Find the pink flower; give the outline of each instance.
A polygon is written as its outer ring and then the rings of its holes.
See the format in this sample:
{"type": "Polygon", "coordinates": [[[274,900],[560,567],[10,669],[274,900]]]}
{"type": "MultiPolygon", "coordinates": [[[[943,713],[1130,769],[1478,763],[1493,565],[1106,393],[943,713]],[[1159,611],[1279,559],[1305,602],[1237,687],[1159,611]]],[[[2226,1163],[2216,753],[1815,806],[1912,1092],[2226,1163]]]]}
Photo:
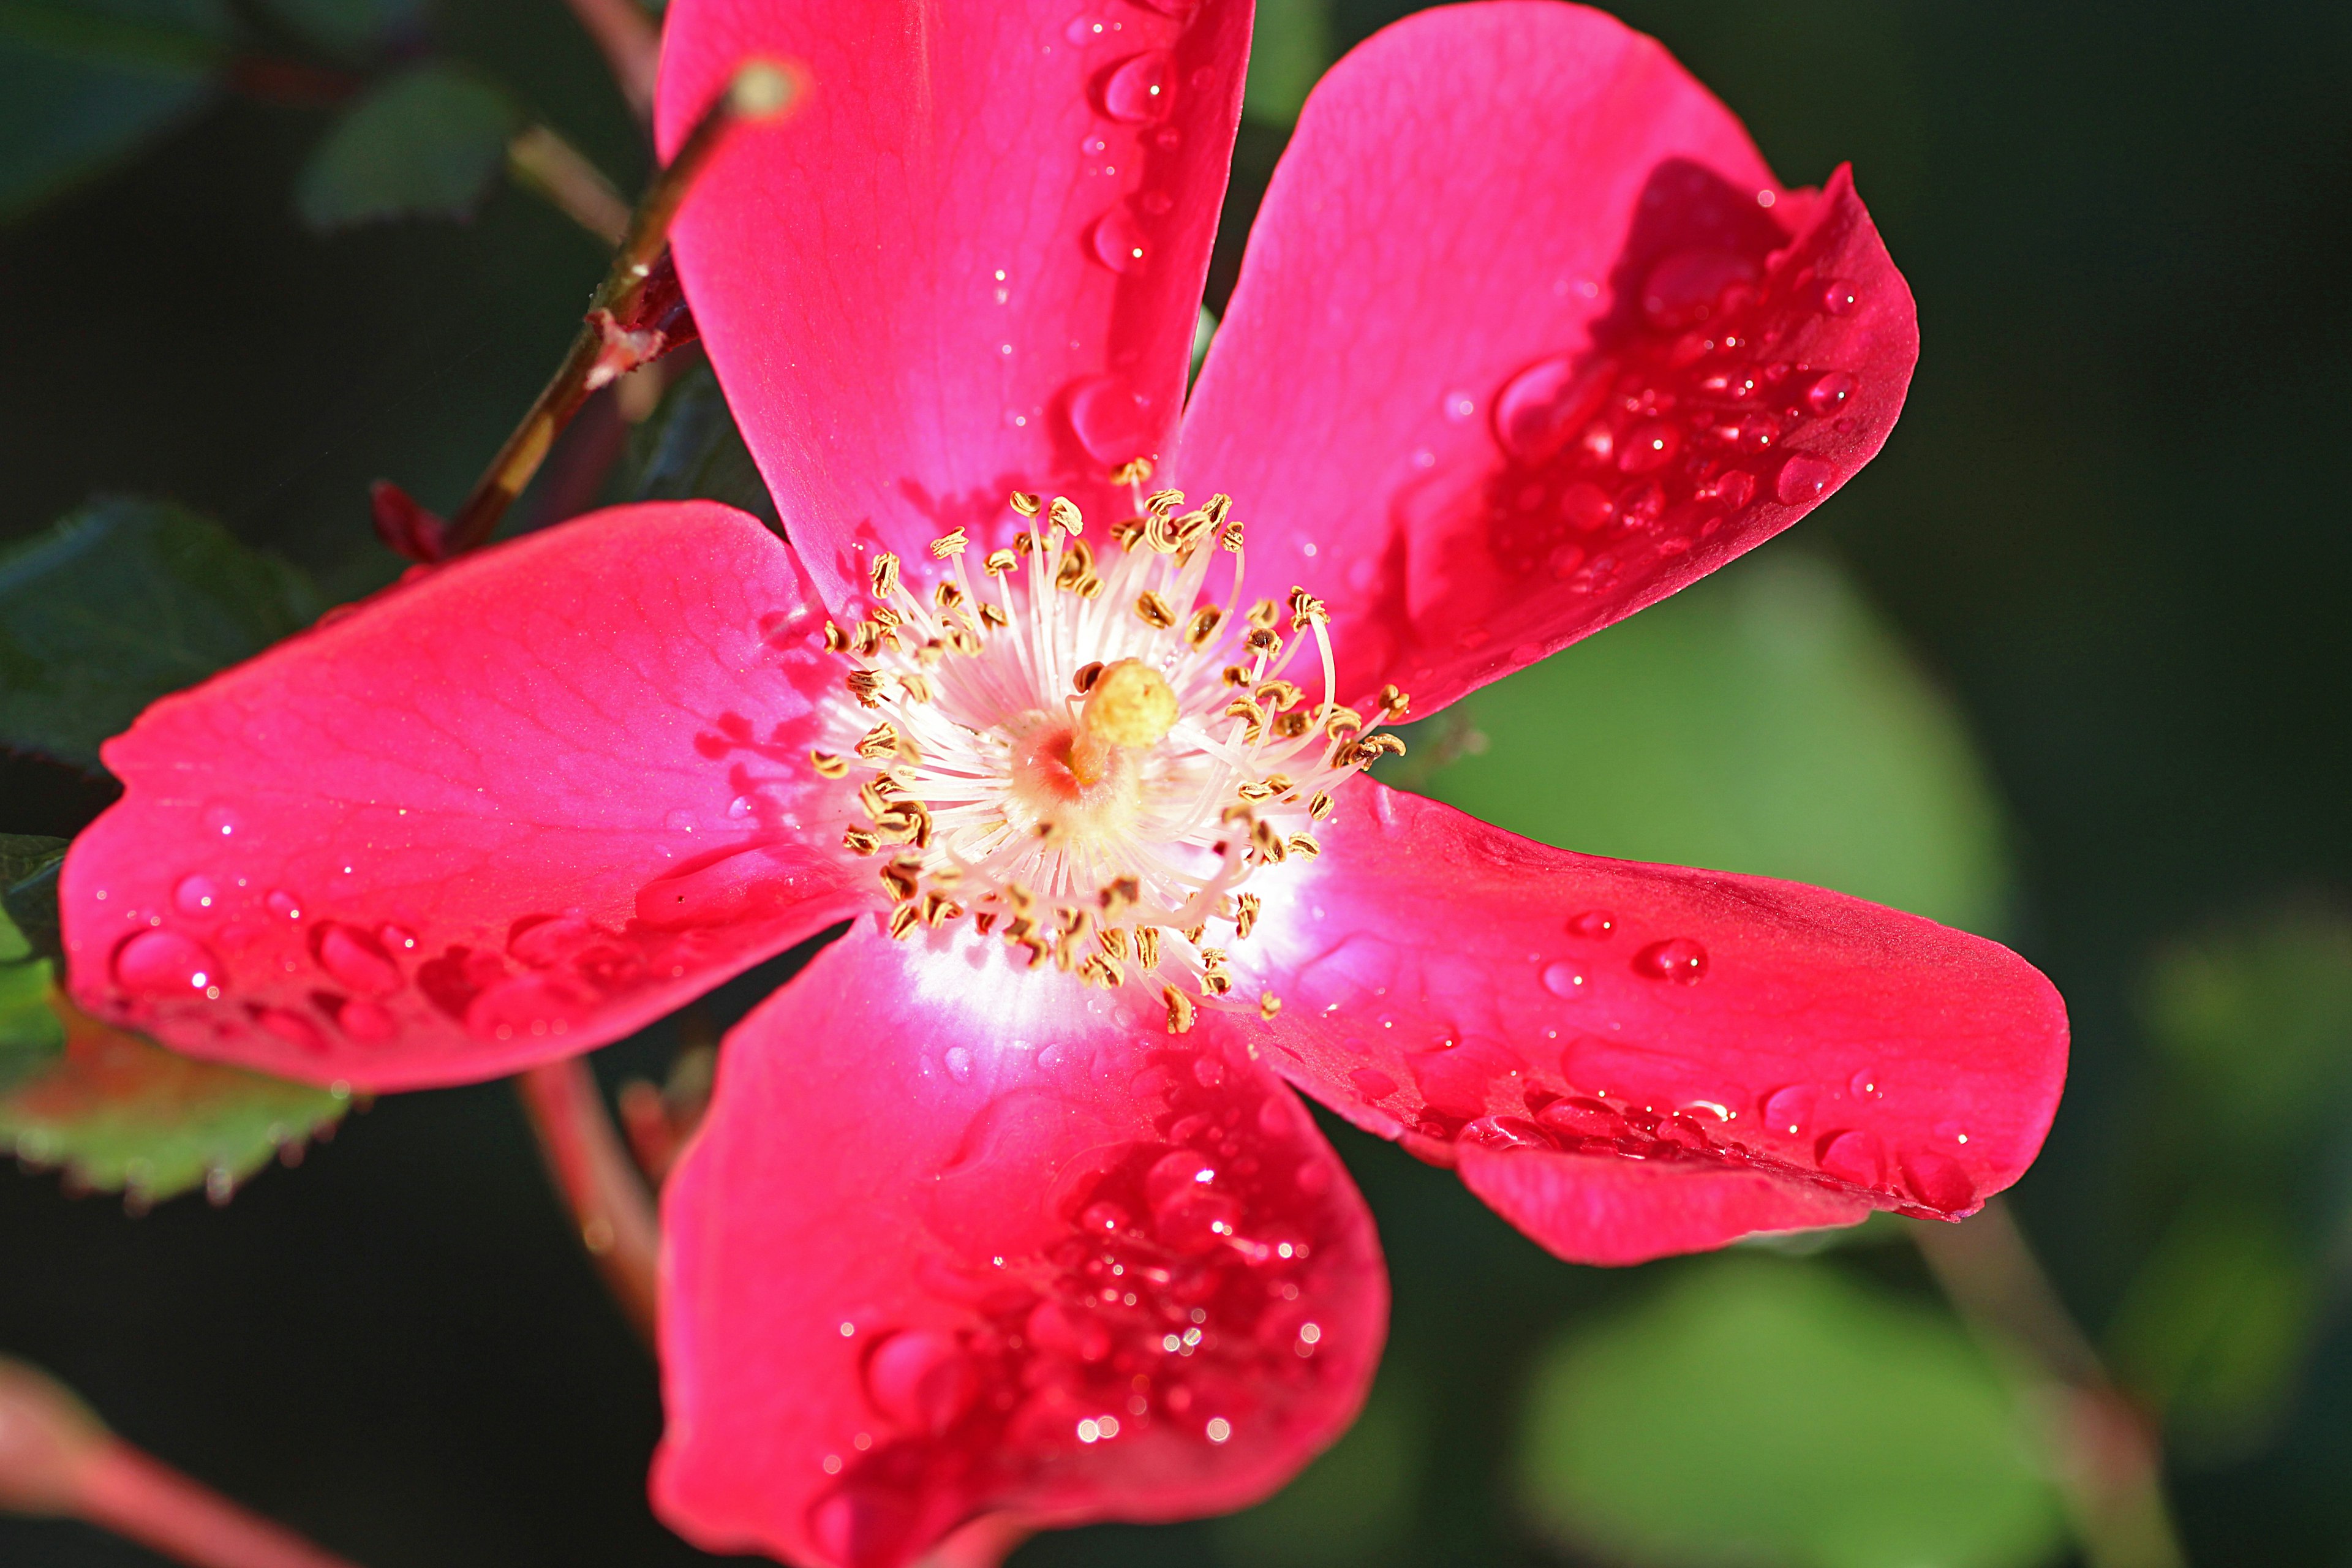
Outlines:
{"type": "Polygon", "coordinates": [[[710,1119],[664,1193],[667,1429],[652,1483],[664,1516],[698,1542],[830,1564],[900,1564],[968,1519],[1162,1519],[1238,1506],[1274,1489],[1351,1418],[1380,1351],[1387,1294],[1370,1215],[1288,1085],[1441,1165],[1562,1258],[1623,1264],[1770,1230],[1973,1210],[2032,1161],[2060,1093],[2066,1026],[2051,986],[2000,946],[1833,893],[1759,879],[1594,859],[1530,843],[1357,775],[1401,687],[1421,715],[1672,592],[1790,523],[1878,450],[1916,359],[1913,305],[1843,169],[1818,193],[1780,188],[1734,119],[1653,43],[1597,13],[1542,0],[1433,10],[1360,47],[1317,90],[1268,195],[1215,351],[1188,403],[1184,368],[1240,100],[1249,9],[1230,0],[948,4],[675,0],[659,104],[669,144],[750,54],[803,61],[812,87],[796,117],[723,150],[680,218],[675,247],[703,337],[794,541],[706,502],[625,507],[439,569],[148,713],[105,754],[129,792],[73,848],[64,883],[76,998],[199,1056],[385,1089],[478,1079],[608,1042],[838,921],[850,931],[729,1036],[710,1119]],[[1072,501],[1034,520],[1006,508],[1015,489],[1072,501]]]}

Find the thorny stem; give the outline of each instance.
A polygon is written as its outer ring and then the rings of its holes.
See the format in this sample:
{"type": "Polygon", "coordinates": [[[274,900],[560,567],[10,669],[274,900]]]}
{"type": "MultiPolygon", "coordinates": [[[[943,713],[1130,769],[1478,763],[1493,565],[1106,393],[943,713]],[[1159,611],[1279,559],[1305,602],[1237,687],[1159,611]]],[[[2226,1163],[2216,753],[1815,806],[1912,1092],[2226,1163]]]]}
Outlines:
{"type": "Polygon", "coordinates": [[[670,163],[660,172],[640,203],[612,267],[592,300],[587,321],[558,369],[447,524],[442,558],[451,558],[486,543],[500,518],[536,472],[558,434],[596,388],[638,361],[614,363],[611,328],[631,322],[667,242],[670,224],[695,178],[729,132],[742,121],[769,119],[786,110],[797,96],[796,79],[786,68],[756,59],[740,67],[725,92],[698,123],[670,163]]]}
{"type": "Polygon", "coordinates": [[[1963,1225],[1919,1224],[1912,1229],[1926,1262],[1959,1313],[1979,1334],[2032,1358],[2033,1383],[2027,1392],[2049,1431],[2060,1470],[2056,1478],[2082,1547],[2093,1568],[2185,1568],[2186,1562],[2163,1491],[2160,1446],[2145,1415],[2111,1382],[2095,1351],[2067,1311],[2006,1205],[1998,1197],[1963,1225]]]}
{"type": "Polygon", "coordinates": [[[659,1230],[654,1205],[611,1120],[591,1068],[583,1059],[571,1058],[529,1069],[516,1079],[518,1090],[554,1182],[572,1213],[583,1243],[625,1315],[648,1344],[654,1342],[659,1230]]]}
{"type": "Polygon", "coordinates": [[[223,1497],[115,1436],[66,1389],[27,1365],[0,1359],[0,1510],[35,1516],[79,1518],[195,1568],[352,1568],[352,1564],[223,1497]]]}
{"type": "Polygon", "coordinates": [[[619,89],[641,124],[651,124],[660,47],[657,25],[632,0],[567,0],[572,11],[605,57],[619,89]]]}

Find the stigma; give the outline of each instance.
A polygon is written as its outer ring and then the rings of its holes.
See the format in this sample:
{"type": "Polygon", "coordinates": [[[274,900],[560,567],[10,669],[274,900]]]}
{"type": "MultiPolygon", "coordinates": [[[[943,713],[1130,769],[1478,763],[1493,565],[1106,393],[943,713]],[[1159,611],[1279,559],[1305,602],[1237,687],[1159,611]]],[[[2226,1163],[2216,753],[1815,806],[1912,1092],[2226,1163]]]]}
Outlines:
{"type": "MultiPolygon", "coordinates": [[[[1320,856],[1317,833],[1347,780],[1404,744],[1338,701],[1337,663],[1324,605],[1305,588],[1243,607],[1244,532],[1223,494],[1189,510],[1177,489],[1142,490],[1150,467],[1138,460],[1112,476],[1133,494],[1138,513],[1108,528],[1099,554],[1074,502],[1015,492],[1009,500],[1021,523],[1011,546],[979,558],[961,528],[933,542],[919,566],[883,553],[870,563],[868,613],[852,628],[827,622],[824,642],[846,666],[811,767],[856,798],[843,849],[873,861],[894,938],[967,920],[1033,966],[1049,965],[1103,987],[1141,986],[1165,1006],[1171,1032],[1190,1030],[1202,1008],[1276,1014],[1277,995],[1234,996],[1231,951],[1252,937],[1266,903],[1248,884],[1320,856]]],[[[1403,718],[1410,700],[1391,685],[1381,691],[1374,721],[1403,718]]]]}

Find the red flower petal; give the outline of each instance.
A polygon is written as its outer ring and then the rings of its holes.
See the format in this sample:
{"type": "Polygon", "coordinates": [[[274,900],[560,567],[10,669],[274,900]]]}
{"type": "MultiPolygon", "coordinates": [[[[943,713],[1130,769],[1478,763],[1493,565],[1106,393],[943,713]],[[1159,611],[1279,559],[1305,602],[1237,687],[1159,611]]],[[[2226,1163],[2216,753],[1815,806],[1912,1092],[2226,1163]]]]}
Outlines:
{"type": "Polygon", "coordinates": [[[1303,583],[1331,604],[1349,700],[1397,681],[1425,713],[1683,586],[1791,523],[1878,451],[1901,405],[1917,352],[1912,300],[1842,169],[1821,195],[1780,190],[1735,119],[1656,44],[1601,13],[1553,3],[1444,6],[1399,23],[1350,55],[1316,89],[1263,206],[1235,293],[1185,424],[1181,480],[1232,492],[1248,526],[1257,591],[1303,583]]]}
{"type": "Polygon", "coordinates": [[[1240,0],[1077,9],[1055,0],[908,8],[900,0],[837,0],[792,7],[745,0],[677,0],[667,17],[659,105],[664,147],[673,147],[744,58],[769,54],[803,62],[811,85],[788,121],[740,135],[699,181],[674,231],[680,268],[703,338],[748,441],[827,603],[844,607],[865,593],[867,549],[912,552],[959,525],[978,543],[1002,542],[1013,489],[1066,492],[1099,527],[1135,510],[1105,479],[1114,465],[1170,448],[1239,108],[1251,12],[1240,0]]]}
{"type": "Polygon", "coordinates": [[[821,847],[829,799],[805,797],[810,699],[838,666],[814,647],[814,599],[786,547],[747,516],[689,501],[605,511],[465,560],[349,611],[189,692],[161,700],[103,752],[128,793],[74,843],[64,869],[61,904],[75,1000],[188,1052],[310,1081],[394,1089],[488,1078],[616,1038],[856,908],[850,876],[821,847]]]}
{"type": "Polygon", "coordinates": [[[1346,1426],[1367,1388],[1385,1330],[1386,1284],[1370,1216],[1297,1098],[1240,1049],[1204,1035],[1172,1037],[1129,996],[1107,996],[1053,972],[1014,972],[1000,944],[967,936],[902,947],[863,921],[728,1037],[711,1117],[666,1189],[663,1352],[669,1427],[656,1466],[653,1494],[665,1519],[701,1546],[863,1568],[907,1563],[966,1519],[1005,1510],[1039,1523],[1169,1519],[1229,1510],[1266,1495],[1346,1426]]]}
{"type": "Polygon", "coordinates": [[[1553,1252],[1580,1262],[1622,1263],[1719,1245],[1749,1232],[1853,1222],[1872,1207],[1958,1218],[2016,1179],[2038,1151],[2063,1087],[2067,1030],[2061,999],[2034,969],[1995,943],[1844,896],[1778,880],[1589,858],[1529,842],[1427,800],[1358,781],[1320,836],[1326,852],[1293,887],[1271,890],[1258,935],[1235,952],[1285,1003],[1266,1038],[1266,1063],[1345,1116],[1440,1164],[1456,1162],[1471,1187],[1553,1252]]]}

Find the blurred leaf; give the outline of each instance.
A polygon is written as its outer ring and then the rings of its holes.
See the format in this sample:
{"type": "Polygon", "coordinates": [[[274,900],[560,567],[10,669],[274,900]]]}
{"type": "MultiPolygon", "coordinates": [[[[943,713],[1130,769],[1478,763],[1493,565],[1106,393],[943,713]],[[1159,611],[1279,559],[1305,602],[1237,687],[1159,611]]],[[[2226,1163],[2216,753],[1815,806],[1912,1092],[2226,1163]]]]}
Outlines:
{"type": "Polygon", "coordinates": [[[365,223],[413,216],[464,217],[483,199],[504,160],[507,140],[521,125],[521,113],[501,89],[464,70],[443,64],[426,64],[389,78],[349,110],[312,153],[297,181],[296,207],[307,226],[322,232],[365,223]]]}
{"type": "Polygon", "coordinates": [[[729,503],[775,525],[777,511],[721,394],[708,362],[698,363],[669,387],[654,415],[632,431],[625,491],[631,500],[707,499],[729,503]]]}
{"type": "Polygon", "coordinates": [[[1664,1291],[1615,1318],[1573,1331],[1543,1359],[1533,1378],[1520,1468],[1520,1497],[1531,1518],[1558,1542],[1631,1563],[1806,1568],[2018,1568],[2047,1559],[2061,1542],[2061,1515],[2021,1414],[1995,1369],[1948,1320],[1898,1302],[1824,1266],[1727,1258],[1683,1268],[1664,1291]]]}
{"type": "Polygon", "coordinates": [[[0,834],[0,907],[13,930],[34,955],[53,959],[62,956],[57,900],[57,877],[68,841],[39,836],[0,834]]]}
{"type": "Polygon", "coordinates": [[[2274,911],[2254,921],[2173,944],[2158,955],[2143,994],[2143,1016],[2172,1074],[2183,1113],[2194,1119],[2200,1139],[2227,1148],[2239,1159],[2269,1154],[2297,1162],[2307,1156],[2312,1138],[2340,1125],[2347,1091],[2352,1089],[2352,922],[2335,913],[2308,909],[2274,911]]]}
{"type": "Polygon", "coordinates": [[[0,915],[0,1091],[4,1091],[50,1064],[65,1046],[64,1029],[48,1004],[52,969],[48,962],[38,955],[9,920],[0,915]]]}
{"type": "Polygon", "coordinates": [[[2183,1209],[2134,1279],[2110,1325],[2107,1339],[2117,1371],[2126,1385],[2163,1413],[2170,1438],[2190,1457],[2207,1462],[2241,1458],[2271,1434],[2287,1402],[2315,1328],[2319,1289],[2312,1251],[2260,1207],[2205,1198],[2183,1209]]]}
{"type": "Polygon", "coordinates": [[[1343,1436],[1270,1500],[1213,1522],[1221,1561],[1244,1568],[1354,1568],[1396,1560],[1405,1545],[1418,1505],[1428,1421],[1423,1404],[1391,1364],[1384,1368],[1365,1408],[1343,1436]]]}
{"type": "Polygon", "coordinates": [[[425,15],[420,0],[259,0],[265,10],[307,40],[329,53],[349,60],[365,59],[390,38],[423,29],[425,15]]]}
{"type": "Polygon", "coordinates": [[[349,1096],[178,1056],[88,1016],[52,992],[49,1002],[66,1031],[65,1054],[43,1071],[0,1094],[0,1142],[30,1165],[64,1168],[70,1182],[84,1188],[123,1192],[133,1205],[142,1207],[202,1185],[218,1202],[278,1152],[329,1130],[348,1110],[349,1096]]]}
{"type": "Polygon", "coordinates": [[[218,0],[0,0],[0,218],[13,217],[123,157],[206,101],[226,51],[231,18],[218,0]]]}
{"type": "Polygon", "coordinates": [[[1265,124],[1286,126],[1295,123],[1307,94],[1332,60],[1330,0],[1258,0],[1253,28],[1244,99],[1244,116],[1265,124]]]}
{"type": "Polygon", "coordinates": [[[107,498],[91,503],[46,531],[0,554],[0,743],[86,767],[97,765],[99,742],[122,731],[154,699],[203,679],[307,626],[320,612],[317,592],[294,566],[239,544],[216,524],[165,502],[107,498]]]}
{"type": "Polygon", "coordinates": [[[1746,560],[1581,644],[1472,695],[1453,712],[1419,726],[1419,750],[1441,760],[1410,759],[1386,776],[1515,832],[1582,852],[1780,877],[1822,885],[1983,932],[2000,926],[2006,882],[2000,811],[1959,718],[1834,565],[1784,549],[1746,560]]]}

